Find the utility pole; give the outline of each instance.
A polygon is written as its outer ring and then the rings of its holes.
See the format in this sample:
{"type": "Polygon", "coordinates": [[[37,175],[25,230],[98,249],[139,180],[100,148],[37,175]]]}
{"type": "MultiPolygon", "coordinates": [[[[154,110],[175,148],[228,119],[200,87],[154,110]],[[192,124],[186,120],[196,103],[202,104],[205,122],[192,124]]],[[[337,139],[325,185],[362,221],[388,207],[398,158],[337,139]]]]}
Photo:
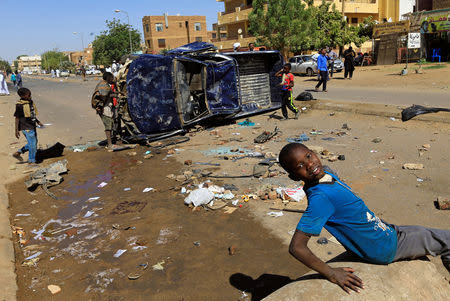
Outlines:
{"type": "Polygon", "coordinates": [[[123,10],[116,9],[115,12],[118,13],[122,12],[122,13],[126,14],[127,18],[128,30],[129,36],[130,50],[130,54],[134,53],[133,52],[132,48],[131,31],[130,25],[128,12],[127,12],[123,10]]]}

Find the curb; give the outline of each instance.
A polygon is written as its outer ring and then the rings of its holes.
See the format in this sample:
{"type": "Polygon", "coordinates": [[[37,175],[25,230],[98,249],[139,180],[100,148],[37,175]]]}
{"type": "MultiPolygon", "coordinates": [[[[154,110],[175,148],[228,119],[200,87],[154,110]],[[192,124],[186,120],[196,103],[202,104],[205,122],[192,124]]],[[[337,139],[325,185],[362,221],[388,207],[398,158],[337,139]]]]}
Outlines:
{"type": "MultiPolygon", "coordinates": [[[[382,117],[395,118],[401,120],[401,111],[407,106],[401,106],[381,104],[348,102],[329,100],[322,100],[317,100],[302,102],[310,105],[311,109],[344,112],[365,115],[370,115],[382,117]]],[[[447,112],[437,112],[439,113],[434,113],[419,115],[410,120],[431,122],[450,123],[450,114],[447,112]]]]}

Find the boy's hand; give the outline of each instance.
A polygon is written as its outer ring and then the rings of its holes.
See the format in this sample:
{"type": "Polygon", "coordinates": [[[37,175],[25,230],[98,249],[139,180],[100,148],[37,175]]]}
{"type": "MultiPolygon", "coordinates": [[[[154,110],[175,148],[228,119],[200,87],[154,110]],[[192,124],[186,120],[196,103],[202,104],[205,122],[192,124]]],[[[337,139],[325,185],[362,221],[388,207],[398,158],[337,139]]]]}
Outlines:
{"type": "Polygon", "coordinates": [[[350,294],[350,289],[359,292],[359,289],[363,289],[363,283],[361,279],[354,274],[354,269],[348,267],[344,268],[332,268],[332,273],[328,277],[329,281],[338,285],[347,293],[350,294]]]}
{"type": "Polygon", "coordinates": [[[37,121],[37,124],[41,127],[45,126],[39,121],[37,121]]]}
{"type": "Polygon", "coordinates": [[[20,138],[20,134],[19,131],[16,130],[15,132],[15,136],[18,140],[20,138]]]}

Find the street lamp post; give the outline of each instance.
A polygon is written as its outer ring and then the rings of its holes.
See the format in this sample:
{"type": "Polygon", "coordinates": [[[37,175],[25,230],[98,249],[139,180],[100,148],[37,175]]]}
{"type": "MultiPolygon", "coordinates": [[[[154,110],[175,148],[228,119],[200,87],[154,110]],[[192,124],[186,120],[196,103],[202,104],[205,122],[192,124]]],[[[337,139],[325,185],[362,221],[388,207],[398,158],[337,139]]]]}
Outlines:
{"type": "Polygon", "coordinates": [[[129,16],[127,12],[122,10],[116,9],[115,12],[118,13],[122,12],[122,13],[126,14],[127,18],[128,28],[129,36],[130,50],[130,54],[134,53],[133,52],[132,48],[131,31],[129,19],[129,16]]]}
{"type": "MultiPolygon", "coordinates": [[[[82,45],[82,49],[83,55],[85,50],[84,46],[84,42],[83,33],[73,32],[74,35],[79,35],[81,39],[82,45]]],[[[85,64],[86,66],[86,59],[84,54],[83,57],[85,64]]]]}

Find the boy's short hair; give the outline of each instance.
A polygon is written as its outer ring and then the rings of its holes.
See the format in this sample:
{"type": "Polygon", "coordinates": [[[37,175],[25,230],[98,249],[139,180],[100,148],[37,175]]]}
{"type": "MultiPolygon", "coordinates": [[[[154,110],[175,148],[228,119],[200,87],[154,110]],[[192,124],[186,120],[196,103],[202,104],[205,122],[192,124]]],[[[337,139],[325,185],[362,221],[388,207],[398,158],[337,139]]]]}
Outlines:
{"type": "Polygon", "coordinates": [[[104,72],[103,75],[103,80],[108,80],[110,78],[114,78],[114,75],[110,72],[104,72]]]}
{"type": "Polygon", "coordinates": [[[22,87],[23,88],[19,88],[17,92],[17,94],[21,97],[22,97],[28,94],[28,93],[32,93],[31,92],[28,88],[22,87]]]}
{"type": "Polygon", "coordinates": [[[298,143],[290,143],[286,145],[285,145],[280,152],[279,157],[279,162],[282,168],[289,172],[292,168],[293,167],[289,166],[290,161],[289,159],[294,152],[295,151],[299,149],[308,150],[310,150],[304,144],[298,143]]]}
{"type": "Polygon", "coordinates": [[[285,62],[284,67],[288,67],[289,69],[290,70],[292,66],[290,63],[286,63],[285,62]]]}

